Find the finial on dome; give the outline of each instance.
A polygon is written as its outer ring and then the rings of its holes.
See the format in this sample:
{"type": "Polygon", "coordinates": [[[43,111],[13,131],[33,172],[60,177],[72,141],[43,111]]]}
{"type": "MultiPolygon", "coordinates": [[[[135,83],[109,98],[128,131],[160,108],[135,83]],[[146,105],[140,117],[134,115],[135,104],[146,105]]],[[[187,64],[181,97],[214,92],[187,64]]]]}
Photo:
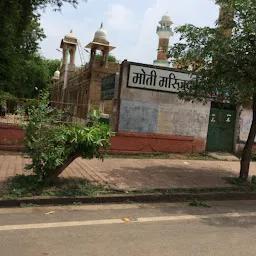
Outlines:
{"type": "Polygon", "coordinates": [[[101,27],[99,28],[103,28],[103,22],[101,22],[101,27]]]}
{"type": "Polygon", "coordinates": [[[73,29],[71,29],[70,31],[71,35],[73,33],[73,29]]]}

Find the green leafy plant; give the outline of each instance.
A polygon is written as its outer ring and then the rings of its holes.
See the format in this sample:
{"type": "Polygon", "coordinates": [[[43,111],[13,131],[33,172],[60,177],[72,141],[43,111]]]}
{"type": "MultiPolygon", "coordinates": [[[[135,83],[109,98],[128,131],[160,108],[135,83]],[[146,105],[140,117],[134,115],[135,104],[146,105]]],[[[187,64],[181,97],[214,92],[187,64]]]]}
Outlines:
{"type": "MultiPolygon", "coordinates": [[[[118,62],[115,56],[110,54],[108,57],[108,62],[118,63],[116,62],[118,62]]],[[[103,55],[101,54],[97,54],[96,56],[96,60],[103,61],[103,55]]]]}
{"type": "Polygon", "coordinates": [[[103,160],[103,155],[100,151],[100,148],[107,150],[110,145],[110,137],[114,135],[114,134],[108,126],[104,125],[97,121],[98,116],[99,116],[97,112],[91,113],[91,117],[93,121],[90,127],[81,125],[60,123],[59,121],[62,117],[63,111],[55,109],[49,108],[49,92],[43,92],[37,106],[31,105],[28,108],[29,121],[23,124],[26,138],[24,142],[27,156],[33,161],[26,166],[26,170],[32,170],[37,177],[39,181],[50,182],[56,178],[70,163],[80,156],[84,158],[91,159],[95,157],[103,160]]]}
{"type": "Polygon", "coordinates": [[[73,202],[74,207],[75,206],[79,206],[82,205],[82,202],[73,202]]]}
{"type": "Polygon", "coordinates": [[[240,186],[250,186],[251,184],[248,180],[240,179],[242,178],[232,177],[228,177],[223,179],[225,180],[229,183],[233,185],[240,186]]]}
{"type": "Polygon", "coordinates": [[[50,184],[46,184],[42,181],[39,181],[36,175],[17,175],[9,179],[5,188],[0,189],[0,198],[5,199],[11,199],[29,197],[39,196],[56,197],[66,197],[89,196],[94,196],[99,194],[103,194],[110,193],[111,190],[99,185],[93,184],[89,181],[85,179],[77,178],[60,178],[54,181],[50,184]]]}
{"type": "Polygon", "coordinates": [[[189,206],[200,207],[209,207],[207,208],[211,207],[211,206],[204,202],[198,201],[199,200],[196,200],[192,201],[190,204],[189,202],[189,206]]]}
{"type": "Polygon", "coordinates": [[[256,185],[256,176],[254,174],[251,179],[251,183],[255,185],[256,185]]]}
{"type": "Polygon", "coordinates": [[[33,108],[37,108],[39,103],[37,99],[30,99],[32,100],[27,100],[29,101],[25,102],[24,107],[24,109],[27,111],[32,108],[35,107],[33,108]]]}
{"type": "Polygon", "coordinates": [[[21,203],[20,206],[22,208],[26,208],[35,207],[39,207],[39,205],[31,203],[21,203]]]}

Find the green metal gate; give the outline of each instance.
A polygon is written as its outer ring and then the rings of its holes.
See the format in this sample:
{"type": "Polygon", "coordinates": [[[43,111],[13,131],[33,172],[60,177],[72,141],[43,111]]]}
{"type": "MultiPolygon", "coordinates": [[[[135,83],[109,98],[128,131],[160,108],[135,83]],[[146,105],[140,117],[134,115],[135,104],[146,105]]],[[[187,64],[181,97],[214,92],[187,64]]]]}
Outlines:
{"type": "Polygon", "coordinates": [[[207,148],[206,146],[207,151],[224,152],[232,152],[233,150],[234,131],[235,129],[236,111],[232,110],[228,110],[213,108],[211,108],[210,115],[208,131],[207,142],[207,148]]]}

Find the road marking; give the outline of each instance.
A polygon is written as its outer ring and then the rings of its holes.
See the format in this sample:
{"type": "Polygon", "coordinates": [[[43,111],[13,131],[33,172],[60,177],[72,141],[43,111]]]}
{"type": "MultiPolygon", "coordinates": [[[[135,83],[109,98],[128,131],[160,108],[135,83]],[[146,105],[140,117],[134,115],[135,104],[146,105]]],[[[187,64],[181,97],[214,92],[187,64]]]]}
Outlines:
{"type": "Polygon", "coordinates": [[[0,231],[23,230],[36,229],[55,228],[64,227],[87,226],[113,224],[119,224],[140,223],[153,222],[170,221],[174,221],[195,220],[208,219],[221,218],[226,217],[224,218],[249,217],[256,217],[256,212],[250,213],[244,212],[242,213],[224,213],[220,214],[198,215],[179,215],[167,216],[149,217],[145,217],[134,219],[134,221],[131,217],[131,222],[127,223],[120,219],[93,220],[83,221],[58,222],[54,223],[44,223],[13,225],[6,225],[0,226],[0,231]]]}
{"type": "MultiPolygon", "coordinates": [[[[178,202],[174,203],[153,203],[145,204],[147,203],[135,204],[114,204],[92,205],[88,204],[76,206],[71,205],[65,206],[47,206],[22,208],[18,207],[19,208],[0,208],[0,215],[4,214],[29,213],[46,213],[52,211],[60,212],[71,211],[94,211],[115,210],[138,209],[153,209],[170,207],[175,208],[187,206],[187,202],[178,202]]],[[[244,201],[239,201],[211,201],[210,203],[212,207],[216,206],[223,206],[231,208],[234,204],[245,205],[245,206],[250,205],[254,205],[256,201],[252,200],[244,201]]]]}
{"type": "Polygon", "coordinates": [[[116,224],[125,223],[120,219],[111,219],[107,220],[100,220],[80,221],[63,222],[49,223],[44,223],[32,224],[12,225],[8,225],[0,226],[0,231],[18,230],[31,229],[40,229],[49,228],[66,227],[85,226],[97,225],[112,224],[116,224]]]}
{"type": "Polygon", "coordinates": [[[256,212],[254,213],[227,213],[217,214],[199,215],[189,215],[171,216],[164,216],[148,218],[149,217],[143,218],[137,218],[138,222],[152,222],[167,221],[171,221],[194,220],[207,219],[226,218],[245,217],[256,217],[256,212]]]}

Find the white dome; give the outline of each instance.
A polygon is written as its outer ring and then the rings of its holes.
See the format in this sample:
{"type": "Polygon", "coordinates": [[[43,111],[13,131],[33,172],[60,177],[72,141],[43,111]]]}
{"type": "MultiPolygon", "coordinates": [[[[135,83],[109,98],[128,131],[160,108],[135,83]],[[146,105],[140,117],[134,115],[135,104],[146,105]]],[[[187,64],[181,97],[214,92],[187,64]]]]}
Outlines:
{"type": "Polygon", "coordinates": [[[108,41],[108,38],[107,31],[103,29],[103,24],[101,24],[101,26],[96,32],[94,37],[94,41],[97,40],[95,41],[99,40],[103,40],[108,41]]]}
{"type": "Polygon", "coordinates": [[[167,14],[163,15],[161,20],[160,23],[164,23],[168,22],[169,24],[173,24],[173,23],[170,16],[166,13],[167,14]]]}
{"type": "Polygon", "coordinates": [[[59,78],[60,76],[60,71],[56,70],[54,73],[54,77],[59,78]]]}

